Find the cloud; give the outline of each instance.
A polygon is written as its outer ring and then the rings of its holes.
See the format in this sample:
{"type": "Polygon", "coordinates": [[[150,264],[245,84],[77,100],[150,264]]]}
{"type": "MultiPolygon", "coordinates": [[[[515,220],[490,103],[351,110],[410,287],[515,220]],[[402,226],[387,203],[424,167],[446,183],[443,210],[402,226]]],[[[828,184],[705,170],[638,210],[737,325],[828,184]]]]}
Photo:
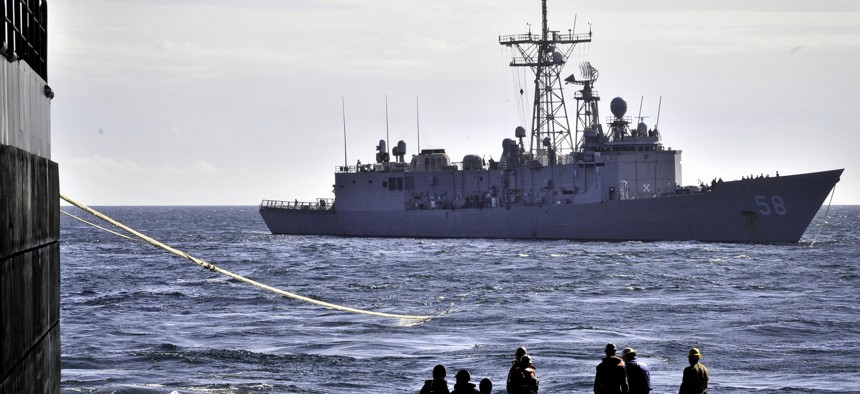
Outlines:
{"type": "Polygon", "coordinates": [[[139,173],[145,170],[135,162],[127,159],[118,160],[114,158],[94,154],[86,157],[76,157],[72,159],[72,165],[78,170],[82,172],[99,175],[122,173],[130,174],[131,173],[139,173]]]}
{"type": "Polygon", "coordinates": [[[163,170],[172,175],[198,175],[198,176],[218,174],[222,172],[218,167],[202,159],[199,159],[192,164],[185,166],[177,166],[173,164],[167,164],[162,167],[163,170]]]}

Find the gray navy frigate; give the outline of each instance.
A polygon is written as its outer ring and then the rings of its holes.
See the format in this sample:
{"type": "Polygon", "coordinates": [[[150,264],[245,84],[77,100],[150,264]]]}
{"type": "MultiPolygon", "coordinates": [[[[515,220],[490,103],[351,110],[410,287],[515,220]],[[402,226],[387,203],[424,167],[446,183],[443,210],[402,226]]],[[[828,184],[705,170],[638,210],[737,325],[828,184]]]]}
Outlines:
{"type": "Polygon", "coordinates": [[[406,161],[406,145],[402,140],[388,152],[385,139],[376,146],[375,164],[336,167],[333,199],[322,198],[312,202],[262,200],[259,210],[271,233],[371,237],[490,238],[596,240],[691,240],[715,242],[797,243],[840,177],[843,169],[795,175],[763,176],[682,187],[681,152],[663,146],[658,118],[653,128],[627,115],[627,103],[618,96],[609,102],[612,115],[601,124],[598,109],[600,98],[594,87],[599,72],[589,62],[580,63],[579,74],[561,78],[561,73],[576,44],[591,42],[591,33],[557,32],[547,29],[547,7],[542,0],[542,32],[499,37],[499,43],[515,50],[510,66],[529,68],[535,74],[533,117],[528,143],[526,128],[517,127],[512,138],[503,139],[501,160],[487,162],[479,155],[466,155],[461,162],[452,161],[443,149],[424,149],[406,161]],[[572,131],[569,124],[563,86],[572,86],[577,109],[572,131]]]}

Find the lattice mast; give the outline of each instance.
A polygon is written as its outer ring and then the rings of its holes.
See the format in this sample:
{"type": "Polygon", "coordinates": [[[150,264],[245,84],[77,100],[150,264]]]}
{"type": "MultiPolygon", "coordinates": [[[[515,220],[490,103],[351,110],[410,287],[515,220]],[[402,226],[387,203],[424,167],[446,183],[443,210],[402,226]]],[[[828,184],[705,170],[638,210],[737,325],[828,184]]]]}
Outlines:
{"type": "Polygon", "coordinates": [[[527,34],[519,35],[499,36],[499,44],[515,48],[520,56],[514,56],[510,63],[511,67],[530,67],[535,75],[534,98],[532,116],[531,137],[529,151],[534,159],[554,163],[556,157],[574,151],[576,146],[570,130],[560,74],[576,43],[591,42],[591,33],[577,34],[573,33],[573,29],[569,29],[567,34],[549,30],[547,23],[547,11],[546,0],[542,0],[542,28],[540,34],[532,34],[531,29],[527,34]]]}
{"type": "Polygon", "coordinates": [[[577,114],[576,131],[579,151],[595,151],[600,149],[607,140],[603,133],[599,118],[598,103],[600,99],[598,92],[593,89],[595,83],[599,75],[598,70],[587,61],[580,64],[580,70],[581,78],[577,80],[574,74],[565,79],[565,82],[582,86],[582,89],[575,92],[574,97],[577,102],[577,114]]]}

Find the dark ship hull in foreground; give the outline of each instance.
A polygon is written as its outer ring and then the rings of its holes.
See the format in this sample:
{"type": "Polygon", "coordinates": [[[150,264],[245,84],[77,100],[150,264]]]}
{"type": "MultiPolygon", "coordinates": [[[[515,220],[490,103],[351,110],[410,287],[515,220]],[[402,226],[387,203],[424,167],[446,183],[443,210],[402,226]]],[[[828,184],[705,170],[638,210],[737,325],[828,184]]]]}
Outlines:
{"type": "Polygon", "coordinates": [[[375,164],[338,167],[335,174],[334,199],[322,199],[309,203],[263,200],[259,210],[272,234],[290,234],[387,237],[481,238],[604,240],[691,240],[721,242],[786,243],[798,242],[844,170],[838,170],[787,176],[767,176],[681,188],[681,151],[663,148],[660,132],[640,121],[633,129],[623,99],[613,98],[606,132],[598,117],[598,93],[592,89],[599,73],[587,62],[580,65],[581,77],[569,76],[563,81],[580,87],[574,94],[577,104],[575,133],[570,132],[563,98],[560,73],[574,45],[591,40],[591,34],[561,34],[546,27],[546,4],[543,0],[543,33],[499,37],[499,43],[519,50],[510,66],[530,67],[536,76],[530,149],[524,148],[525,129],[518,127],[515,135],[518,140],[504,139],[501,161],[485,163],[478,155],[466,155],[461,162],[453,164],[443,149],[423,150],[408,163],[404,162],[405,144],[401,141],[392,151],[397,160],[390,162],[385,141],[380,141],[375,164]]]}

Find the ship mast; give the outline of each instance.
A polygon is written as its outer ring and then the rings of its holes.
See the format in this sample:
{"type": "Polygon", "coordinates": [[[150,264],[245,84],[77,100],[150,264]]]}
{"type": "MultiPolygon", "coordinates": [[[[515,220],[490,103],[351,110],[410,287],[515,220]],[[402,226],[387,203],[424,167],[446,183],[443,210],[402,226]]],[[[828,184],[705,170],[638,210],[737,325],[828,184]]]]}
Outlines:
{"type": "Polygon", "coordinates": [[[560,74],[575,45],[591,41],[591,32],[583,34],[574,34],[571,28],[567,34],[549,30],[547,23],[547,11],[546,0],[542,0],[542,28],[540,34],[532,34],[531,30],[527,34],[499,36],[499,44],[516,48],[518,56],[514,56],[510,63],[510,67],[530,67],[535,75],[534,98],[532,115],[531,138],[529,152],[533,159],[539,160],[547,164],[555,164],[557,157],[574,151],[576,146],[570,130],[560,74]]]}

